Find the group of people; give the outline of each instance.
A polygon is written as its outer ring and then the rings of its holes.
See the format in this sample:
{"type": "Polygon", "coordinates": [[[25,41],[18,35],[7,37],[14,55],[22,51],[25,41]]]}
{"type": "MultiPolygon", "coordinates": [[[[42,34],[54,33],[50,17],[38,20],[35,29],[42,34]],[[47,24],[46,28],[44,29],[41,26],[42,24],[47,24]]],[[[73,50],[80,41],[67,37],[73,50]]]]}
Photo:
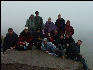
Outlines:
{"type": "Polygon", "coordinates": [[[55,24],[52,22],[50,17],[49,17],[47,22],[44,25],[42,17],[39,16],[39,12],[37,11],[35,12],[36,16],[35,16],[32,14],[29,18],[28,20],[27,18],[26,24],[24,29],[20,34],[19,36],[14,32],[12,28],[9,28],[5,38],[4,41],[3,48],[3,52],[4,52],[8,49],[26,50],[32,50],[33,45],[38,49],[44,51],[46,53],[54,55],[62,58],[66,57],[76,61],[80,61],[83,65],[83,70],[88,70],[88,67],[85,60],[80,53],[80,46],[82,43],[81,39],[80,41],[79,39],[76,44],[72,36],[74,34],[74,30],[72,26],[71,27],[70,22],[68,19],[65,25],[65,20],[63,18],[62,19],[60,14],[59,13],[58,18],[55,23],[55,24]]]}

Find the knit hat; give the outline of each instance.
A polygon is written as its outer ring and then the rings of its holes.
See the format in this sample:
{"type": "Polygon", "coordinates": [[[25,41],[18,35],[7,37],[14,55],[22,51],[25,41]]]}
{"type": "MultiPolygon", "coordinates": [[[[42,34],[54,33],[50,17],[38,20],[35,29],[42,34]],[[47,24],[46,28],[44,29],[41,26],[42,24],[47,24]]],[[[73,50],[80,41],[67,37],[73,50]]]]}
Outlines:
{"type": "Polygon", "coordinates": [[[23,28],[26,29],[28,29],[28,27],[23,28]]]}
{"type": "Polygon", "coordinates": [[[43,41],[47,41],[47,38],[44,38],[43,41]]]}

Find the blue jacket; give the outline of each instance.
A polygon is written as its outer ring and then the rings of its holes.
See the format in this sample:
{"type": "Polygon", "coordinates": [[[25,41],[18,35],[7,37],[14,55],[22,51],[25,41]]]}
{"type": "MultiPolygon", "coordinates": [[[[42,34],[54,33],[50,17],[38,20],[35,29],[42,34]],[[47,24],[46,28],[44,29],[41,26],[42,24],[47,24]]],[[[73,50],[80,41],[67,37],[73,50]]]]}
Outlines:
{"type": "Polygon", "coordinates": [[[51,43],[53,42],[48,42],[46,43],[48,44],[44,45],[43,41],[42,44],[41,49],[44,51],[54,52],[56,48],[56,46],[51,43]]]}

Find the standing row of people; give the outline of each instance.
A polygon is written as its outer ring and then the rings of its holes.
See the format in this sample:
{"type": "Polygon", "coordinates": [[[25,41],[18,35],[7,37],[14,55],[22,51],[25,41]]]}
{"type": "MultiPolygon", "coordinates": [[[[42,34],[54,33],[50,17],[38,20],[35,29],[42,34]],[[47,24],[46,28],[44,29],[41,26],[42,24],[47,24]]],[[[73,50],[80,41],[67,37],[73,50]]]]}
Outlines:
{"type": "Polygon", "coordinates": [[[39,16],[39,12],[37,11],[35,12],[36,16],[35,16],[32,14],[29,18],[28,20],[27,18],[26,25],[24,26],[28,27],[29,31],[33,34],[35,34],[35,33],[39,28],[41,32],[42,31],[43,34],[45,34],[45,36],[49,33],[54,34],[55,31],[58,31],[58,33],[62,33],[67,34],[65,33],[70,33],[71,37],[74,33],[74,30],[72,26],[71,27],[70,22],[68,19],[65,25],[65,21],[62,17],[61,19],[61,15],[59,13],[58,18],[55,23],[55,24],[52,22],[50,17],[48,18],[48,22],[47,20],[45,24],[44,25],[42,17],[39,16]]]}
{"type": "Polygon", "coordinates": [[[61,19],[61,15],[59,13],[58,18],[55,23],[55,24],[52,22],[50,17],[49,17],[47,22],[46,22],[44,26],[42,17],[39,16],[39,12],[37,11],[35,12],[36,16],[32,15],[31,15],[29,19],[28,18],[24,29],[20,34],[18,38],[18,35],[12,30],[14,29],[10,28],[8,29],[8,33],[6,35],[5,40],[4,38],[3,52],[8,49],[26,50],[28,49],[32,50],[33,45],[38,49],[50,54],[51,54],[64,58],[66,55],[66,57],[71,59],[74,60],[80,61],[83,65],[83,69],[86,70],[88,70],[87,64],[86,64],[85,60],[80,53],[80,46],[82,43],[81,39],[80,41],[79,39],[77,43],[76,44],[73,38],[72,37],[73,33],[74,35],[74,30],[72,26],[71,27],[70,22],[68,19],[65,25],[65,21],[62,17],[61,19]]]}

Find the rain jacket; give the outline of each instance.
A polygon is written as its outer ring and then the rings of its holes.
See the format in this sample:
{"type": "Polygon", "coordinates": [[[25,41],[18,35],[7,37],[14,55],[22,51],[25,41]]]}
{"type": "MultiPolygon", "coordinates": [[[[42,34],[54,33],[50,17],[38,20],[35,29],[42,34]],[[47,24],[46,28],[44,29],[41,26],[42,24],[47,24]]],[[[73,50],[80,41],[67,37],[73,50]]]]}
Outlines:
{"type": "Polygon", "coordinates": [[[47,44],[45,46],[43,41],[42,44],[41,49],[44,51],[54,52],[56,48],[56,46],[51,43],[53,42],[47,42],[47,44]]]}
{"type": "Polygon", "coordinates": [[[8,50],[6,49],[10,49],[10,47],[18,46],[17,45],[18,39],[18,35],[14,32],[12,36],[9,35],[9,33],[7,33],[5,38],[4,39],[3,47],[3,51],[8,50]]]}
{"type": "Polygon", "coordinates": [[[19,38],[18,44],[20,45],[21,44],[22,46],[23,43],[21,42],[25,42],[25,41],[29,43],[33,40],[32,39],[30,32],[25,33],[24,31],[20,33],[19,38]]]}
{"type": "Polygon", "coordinates": [[[65,32],[64,31],[65,25],[65,21],[62,17],[61,19],[57,19],[55,23],[55,24],[57,28],[58,32],[61,31],[65,32]]]}
{"type": "Polygon", "coordinates": [[[44,31],[46,35],[48,32],[54,32],[56,29],[56,27],[54,23],[52,22],[48,22],[48,20],[45,24],[45,26],[44,31]]]}
{"type": "Polygon", "coordinates": [[[66,23],[65,30],[66,33],[70,33],[71,37],[74,33],[74,30],[72,26],[70,26],[70,22],[71,21],[67,21],[66,23]],[[68,23],[69,25],[67,25],[68,23]]]}

